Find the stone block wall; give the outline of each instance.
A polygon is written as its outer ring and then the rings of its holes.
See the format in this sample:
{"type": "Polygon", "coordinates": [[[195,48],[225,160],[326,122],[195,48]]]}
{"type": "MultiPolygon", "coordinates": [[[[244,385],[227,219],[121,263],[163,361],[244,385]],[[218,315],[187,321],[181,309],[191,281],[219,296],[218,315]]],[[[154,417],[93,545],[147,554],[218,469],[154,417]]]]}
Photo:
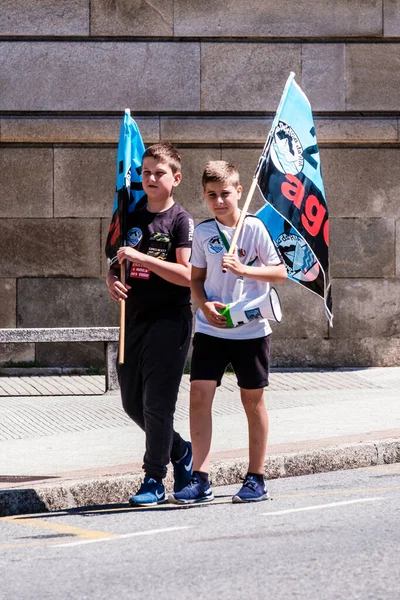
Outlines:
{"type": "MultiPolygon", "coordinates": [[[[333,2],[259,0],[214,2],[207,0],[72,0],[68,2],[0,0],[0,327],[30,327],[118,325],[118,309],[108,297],[104,283],[106,264],[103,250],[112,209],[117,144],[123,109],[128,106],[138,123],[146,145],[166,138],[176,144],[183,157],[183,180],[176,199],[191,211],[197,222],[208,216],[201,194],[200,179],[204,163],[211,158],[229,159],[239,167],[247,191],[288,75],[292,70],[313,107],[331,223],[330,251],[334,309],[334,328],[328,328],[321,300],[290,281],[280,288],[285,320],[274,327],[273,362],[274,366],[379,366],[400,364],[400,0],[340,0],[333,2]],[[305,319],[305,306],[312,315],[305,319]]],[[[42,364],[85,365],[102,363],[103,351],[97,344],[0,346],[0,363],[36,360],[42,364]]],[[[257,193],[253,201],[254,212],[263,202],[257,193]]]]}

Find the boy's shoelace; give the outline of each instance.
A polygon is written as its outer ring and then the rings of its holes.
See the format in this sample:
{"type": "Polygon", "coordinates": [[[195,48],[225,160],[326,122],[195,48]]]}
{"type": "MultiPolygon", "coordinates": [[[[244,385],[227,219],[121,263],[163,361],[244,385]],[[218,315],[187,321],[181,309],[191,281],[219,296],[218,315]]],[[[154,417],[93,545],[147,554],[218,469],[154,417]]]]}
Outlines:
{"type": "Polygon", "coordinates": [[[247,487],[253,491],[256,491],[257,487],[257,482],[253,480],[249,479],[244,479],[243,487],[247,487]]]}
{"type": "Polygon", "coordinates": [[[192,476],[188,484],[188,487],[194,487],[199,484],[199,481],[197,477],[196,476],[192,476]]]}

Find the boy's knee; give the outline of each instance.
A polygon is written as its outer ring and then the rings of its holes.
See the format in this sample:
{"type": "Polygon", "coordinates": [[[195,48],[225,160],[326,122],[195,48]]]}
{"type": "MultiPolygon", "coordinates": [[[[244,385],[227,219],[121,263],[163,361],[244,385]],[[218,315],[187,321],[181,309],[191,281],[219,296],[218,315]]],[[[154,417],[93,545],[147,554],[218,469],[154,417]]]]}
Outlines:
{"type": "Polygon", "coordinates": [[[125,412],[133,421],[141,427],[143,428],[144,422],[143,410],[140,408],[125,401],[122,401],[122,405],[125,412]]]}
{"type": "Polygon", "coordinates": [[[245,389],[241,388],[241,400],[244,407],[251,407],[255,408],[264,405],[264,392],[263,388],[253,389],[245,389]]]}
{"type": "Polygon", "coordinates": [[[191,382],[190,399],[191,406],[203,406],[212,402],[215,393],[216,387],[216,382],[212,381],[195,380],[191,382]]]}

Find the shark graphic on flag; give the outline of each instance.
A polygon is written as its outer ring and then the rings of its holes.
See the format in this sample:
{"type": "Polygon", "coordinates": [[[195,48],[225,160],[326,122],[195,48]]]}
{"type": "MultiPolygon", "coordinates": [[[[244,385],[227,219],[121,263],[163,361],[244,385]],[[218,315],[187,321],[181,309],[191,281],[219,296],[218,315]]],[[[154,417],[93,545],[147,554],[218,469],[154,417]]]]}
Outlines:
{"type": "Polygon", "coordinates": [[[308,99],[294,80],[295,74],[291,73],[286,83],[282,97],[254,176],[266,203],[256,214],[263,221],[282,256],[290,278],[323,298],[327,317],[331,326],[333,321],[331,290],[329,274],[329,226],[328,211],[321,171],[320,160],[311,107],[308,99]]]}
{"type": "Polygon", "coordinates": [[[117,156],[116,191],[114,197],[113,213],[105,248],[109,266],[117,262],[117,251],[120,246],[128,245],[129,233],[127,229],[127,214],[146,205],[147,199],[142,187],[141,169],[142,159],[145,149],[139,129],[135,121],[131,118],[129,109],[125,109],[125,113],[121,125],[117,156]]]}

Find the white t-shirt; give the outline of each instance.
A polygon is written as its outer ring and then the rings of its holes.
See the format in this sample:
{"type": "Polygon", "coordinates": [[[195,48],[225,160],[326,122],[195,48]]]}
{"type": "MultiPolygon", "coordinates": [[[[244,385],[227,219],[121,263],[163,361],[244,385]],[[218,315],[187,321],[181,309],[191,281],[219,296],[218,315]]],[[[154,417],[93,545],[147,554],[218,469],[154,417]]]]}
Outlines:
{"type": "MultiPolygon", "coordinates": [[[[218,222],[218,228],[215,219],[209,219],[199,224],[194,231],[191,257],[190,261],[193,266],[207,269],[206,279],[204,285],[207,300],[220,302],[226,304],[234,302],[240,299],[249,301],[258,298],[267,292],[269,288],[268,283],[244,277],[242,281],[230,271],[222,273],[222,258],[226,251],[224,243],[220,235],[219,230],[223,233],[229,246],[235,231],[235,227],[228,227],[218,222]]],[[[251,215],[246,215],[237,241],[237,254],[241,263],[258,266],[279,265],[281,261],[269,234],[264,224],[258,217],[251,215]]],[[[196,312],[195,331],[221,338],[238,339],[251,339],[265,336],[272,332],[267,319],[253,320],[241,326],[232,328],[217,328],[209,323],[200,309],[196,312]]]]}

